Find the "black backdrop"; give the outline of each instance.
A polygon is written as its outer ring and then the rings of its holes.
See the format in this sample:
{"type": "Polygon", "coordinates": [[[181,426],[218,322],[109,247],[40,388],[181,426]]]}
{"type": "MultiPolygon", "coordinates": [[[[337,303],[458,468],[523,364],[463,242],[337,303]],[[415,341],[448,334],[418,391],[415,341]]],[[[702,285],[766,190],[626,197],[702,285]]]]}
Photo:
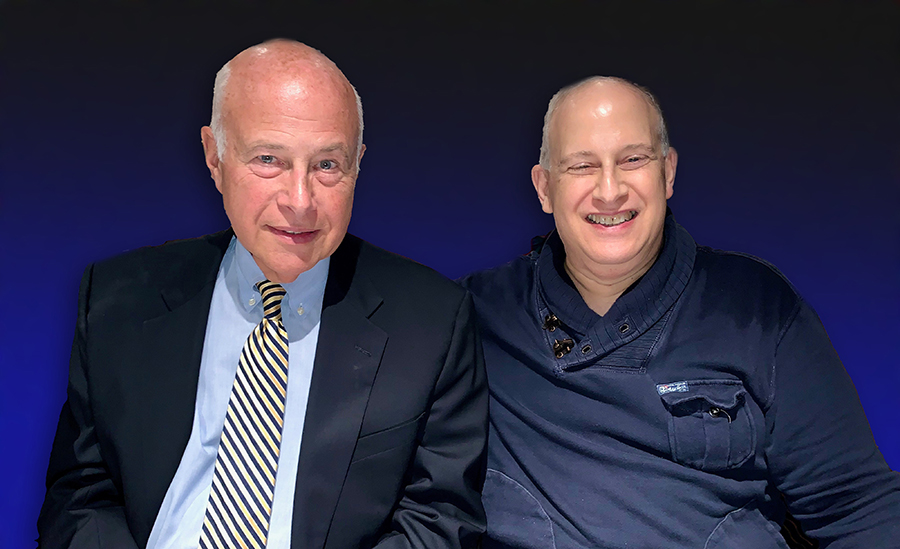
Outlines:
{"type": "Polygon", "coordinates": [[[559,87],[591,74],[617,74],[650,87],[660,98],[681,158],[671,209],[699,243],[756,254],[778,265],[819,312],[855,383],[881,449],[894,469],[900,467],[899,399],[900,285],[900,6],[897,2],[592,2],[571,0],[559,2],[351,2],[261,3],[188,1],[165,7],[144,0],[112,3],[0,2],[0,287],[3,293],[0,356],[0,418],[7,475],[0,490],[0,547],[30,546],[53,431],[62,402],[79,278],[85,264],[132,248],[215,231],[228,224],[202,159],[198,128],[207,123],[215,71],[240,49],[274,36],[296,38],[322,50],[342,68],[364,99],[367,147],[350,230],[373,242],[429,265],[452,277],[503,262],[527,251],[530,237],[550,230],[553,220],[541,213],[528,176],[539,150],[541,121],[549,97],[559,87]]]}

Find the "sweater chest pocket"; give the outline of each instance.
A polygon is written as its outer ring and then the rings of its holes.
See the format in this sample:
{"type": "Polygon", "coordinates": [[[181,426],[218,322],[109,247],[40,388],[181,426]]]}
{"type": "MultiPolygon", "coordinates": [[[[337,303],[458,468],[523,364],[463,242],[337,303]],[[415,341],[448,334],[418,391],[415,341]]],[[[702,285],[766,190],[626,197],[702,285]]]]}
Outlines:
{"type": "Polygon", "coordinates": [[[719,471],[739,467],[750,459],[756,447],[757,435],[752,415],[749,409],[748,395],[740,380],[691,380],[658,385],[657,390],[668,412],[668,433],[671,452],[675,461],[693,468],[705,471],[719,471]]]}

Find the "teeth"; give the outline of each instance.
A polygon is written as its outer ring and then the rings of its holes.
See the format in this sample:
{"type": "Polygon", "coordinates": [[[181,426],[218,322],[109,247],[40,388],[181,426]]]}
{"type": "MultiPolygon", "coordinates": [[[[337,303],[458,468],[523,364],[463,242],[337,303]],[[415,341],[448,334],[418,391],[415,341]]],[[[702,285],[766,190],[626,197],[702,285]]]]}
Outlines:
{"type": "Polygon", "coordinates": [[[297,235],[302,234],[302,231],[297,232],[285,230],[284,232],[289,233],[287,234],[297,235]]]}
{"type": "Polygon", "coordinates": [[[604,226],[615,226],[631,220],[636,216],[637,212],[632,210],[625,213],[618,214],[611,216],[607,216],[596,214],[591,214],[586,217],[588,221],[595,224],[600,224],[604,226]]]}

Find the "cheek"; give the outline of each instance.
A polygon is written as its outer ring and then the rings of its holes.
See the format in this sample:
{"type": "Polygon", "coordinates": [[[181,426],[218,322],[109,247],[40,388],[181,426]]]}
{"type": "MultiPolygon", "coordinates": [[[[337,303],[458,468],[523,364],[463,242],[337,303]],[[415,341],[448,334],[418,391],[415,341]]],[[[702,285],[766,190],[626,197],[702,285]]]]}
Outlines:
{"type": "Polygon", "coordinates": [[[635,182],[631,189],[646,206],[655,205],[666,200],[670,195],[671,187],[667,186],[664,179],[662,179],[654,172],[643,179],[635,182]]]}
{"type": "Polygon", "coordinates": [[[245,225],[254,224],[266,209],[268,204],[273,201],[259,185],[247,184],[247,181],[239,181],[225,187],[223,194],[224,205],[227,213],[233,224],[241,224],[245,225]]]}
{"type": "Polygon", "coordinates": [[[329,189],[325,196],[323,196],[319,206],[327,210],[328,216],[335,223],[342,222],[349,222],[349,218],[352,207],[354,192],[354,186],[343,184],[329,189]]]}
{"type": "Polygon", "coordinates": [[[555,212],[564,217],[579,218],[580,220],[582,211],[590,209],[593,202],[592,195],[592,186],[578,182],[578,184],[571,184],[563,186],[556,191],[552,197],[552,205],[555,212]]]}

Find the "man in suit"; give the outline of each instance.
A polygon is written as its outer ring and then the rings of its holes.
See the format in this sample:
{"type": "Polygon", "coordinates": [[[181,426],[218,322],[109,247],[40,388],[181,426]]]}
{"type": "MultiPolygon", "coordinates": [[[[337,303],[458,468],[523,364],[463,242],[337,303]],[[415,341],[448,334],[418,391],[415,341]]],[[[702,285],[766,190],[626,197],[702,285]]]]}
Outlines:
{"type": "Polygon", "coordinates": [[[216,77],[212,123],[201,132],[206,161],[233,227],[223,233],[139,250],[88,267],[82,282],[68,389],[50,459],[45,500],[38,523],[41,547],[398,547],[442,548],[473,547],[485,525],[480,500],[486,432],[486,385],[470,295],[433,271],[370,245],[346,233],[363,146],[361,105],[357,93],[337,67],[319,52],[293,41],[275,40],[245,50],[225,65],[216,77]]]}

